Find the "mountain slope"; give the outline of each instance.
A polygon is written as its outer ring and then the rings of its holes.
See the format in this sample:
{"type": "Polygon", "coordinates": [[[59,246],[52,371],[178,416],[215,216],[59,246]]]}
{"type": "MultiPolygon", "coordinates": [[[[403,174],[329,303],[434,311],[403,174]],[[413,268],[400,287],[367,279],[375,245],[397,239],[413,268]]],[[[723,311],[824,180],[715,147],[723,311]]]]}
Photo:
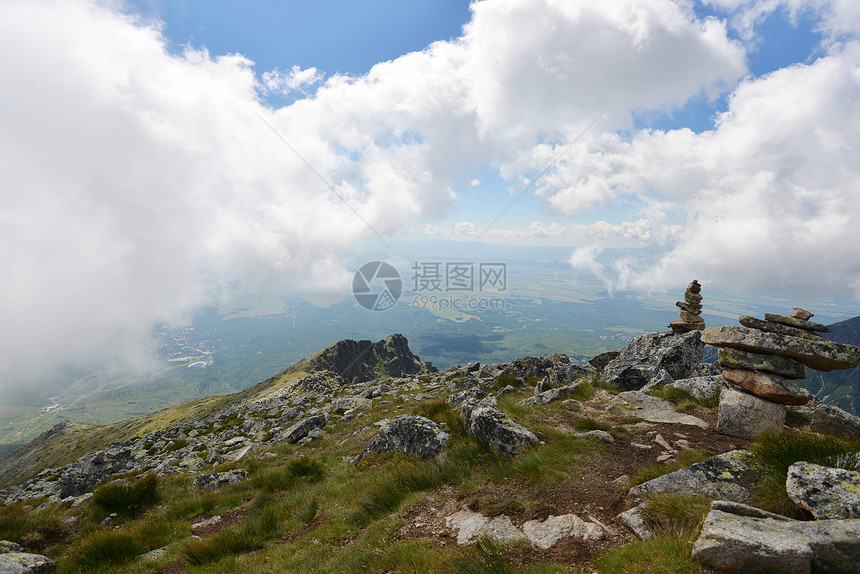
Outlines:
{"type": "Polygon", "coordinates": [[[45,468],[55,468],[69,463],[88,453],[103,449],[111,443],[120,442],[183,425],[189,425],[206,418],[217,412],[254,401],[262,402],[288,392],[291,385],[316,372],[342,384],[355,379],[368,380],[382,375],[393,376],[435,371],[431,364],[423,362],[409,350],[408,343],[403,335],[395,334],[377,342],[342,340],[299,362],[279,374],[238,393],[192,400],[151,414],[107,425],[86,425],[64,421],[0,461],[0,488],[26,480],[45,468]]]}

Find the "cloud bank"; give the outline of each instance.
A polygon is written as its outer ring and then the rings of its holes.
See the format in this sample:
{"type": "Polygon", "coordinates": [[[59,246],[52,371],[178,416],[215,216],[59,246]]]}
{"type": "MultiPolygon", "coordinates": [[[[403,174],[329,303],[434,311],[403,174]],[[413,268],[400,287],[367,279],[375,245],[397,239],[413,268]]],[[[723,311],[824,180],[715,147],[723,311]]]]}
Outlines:
{"type": "MultiPolygon", "coordinates": [[[[8,0],[0,4],[0,175],[3,181],[0,220],[0,311],[4,318],[0,380],[13,382],[31,367],[103,358],[136,347],[156,319],[176,320],[237,284],[314,288],[348,284],[350,274],[342,262],[359,241],[395,236],[450,210],[455,188],[489,165],[517,188],[529,182],[601,112],[603,117],[536,186],[536,192],[561,215],[577,213],[630,195],[643,199],[642,219],[580,226],[541,223],[519,233],[534,237],[617,237],[666,245],[670,250],[657,267],[640,270],[634,260],[615,265],[606,280],[644,289],[690,273],[726,277],[740,287],[758,283],[766,271],[795,288],[858,294],[856,258],[845,248],[858,238],[847,222],[857,215],[857,172],[849,158],[857,141],[857,49],[828,15],[820,16],[831,40],[825,58],[758,78],[746,78],[746,46],[731,38],[725,21],[696,17],[692,4],[667,0],[488,0],[472,3],[472,17],[459,37],[375,66],[365,76],[331,76],[285,63],[277,70],[258,70],[241,54],[213,57],[203,49],[171,54],[157,23],[141,21],[117,3],[80,0],[8,0]],[[635,114],[671,111],[692,98],[730,93],[730,106],[713,131],[634,132],[635,114]],[[266,94],[304,96],[278,109],[266,103],[266,94]],[[684,228],[664,219],[667,209],[685,213],[684,228]],[[273,130],[302,156],[289,151],[273,130]]],[[[756,23],[757,3],[714,0],[713,6],[756,23]]],[[[572,263],[586,265],[598,246],[575,255],[572,263]]],[[[454,230],[463,236],[475,233],[470,223],[454,230]]],[[[852,12],[851,3],[833,2],[832,7],[852,12]]]]}

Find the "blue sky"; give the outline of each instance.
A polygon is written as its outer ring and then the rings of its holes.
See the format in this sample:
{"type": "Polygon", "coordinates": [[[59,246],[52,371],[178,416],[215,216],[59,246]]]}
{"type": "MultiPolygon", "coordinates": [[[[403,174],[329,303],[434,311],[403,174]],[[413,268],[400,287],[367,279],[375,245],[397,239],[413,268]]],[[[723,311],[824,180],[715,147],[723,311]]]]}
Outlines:
{"type": "MultiPolygon", "coordinates": [[[[241,289],[349,291],[356,257],[388,248],[392,256],[423,241],[462,253],[464,242],[479,241],[483,250],[496,246],[552,247],[569,269],[594,273],[612,293],[672,293],[693,278],[723,292],[807,300],[860,302],[860,44],[860,3],[847,0],[486,0],[472,2],[281,2],[6,0],[0,3],[0,175],[4,182],[0,220],[0,311],[6,322],[0,345],[22,365],[53,357],[60,363],[96,354],[120,340],[137,341],[156,319],[180,322],[198,307],[241,289]],[[522,192],[520,199],[490,228],[486,227],[522,192]]],[[[0,360],[0,377],[12,371],[0,360]]]]}

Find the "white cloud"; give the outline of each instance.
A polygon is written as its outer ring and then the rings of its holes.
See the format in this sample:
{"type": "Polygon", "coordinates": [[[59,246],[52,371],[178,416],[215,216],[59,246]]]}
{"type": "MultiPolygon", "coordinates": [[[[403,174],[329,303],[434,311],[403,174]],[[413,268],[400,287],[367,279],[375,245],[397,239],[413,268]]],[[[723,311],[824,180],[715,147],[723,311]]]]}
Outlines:
{"type": "MultiPolygon", "coordinates": [[[[257,79],[252,63],[238,54],[213,58],[205,51],[168,54],[159,29],[116,11],[113,4],[80,0],[6,0],[0,4],[0,176],[4,181],[0,219],[0,312],[3,316],[1,377],[10,380],[25,367],[100,358],[143,338],[153,319],[180,317],[236,280],[295,286],[347,284],[350,276],[340,260],[361,239],[374,235],[340,199],[342,195],[378,233],[393,234],[451,206],[454,185],[472,175],[466,166],[494,165],[515,182],[551,149],[531,148],[538,140],[564,141],[602,110],[609,110],[602,129],[628,126],[631,110],[676,107],[694,95],[722,90],[745,73],[743,48],[727,39],[723,24],[715,20],[697,21],[686,5],[664,0],[617,0],[597,2],[498,0],[473,3],[473,17],[462,37],[374,66],[365,77],[333,76],[324,81],[314,68],[270,72],[257,79]],[[312,90],[313,95],[278,110],[267,109],[258,98],[267,90],[312,90]],[[257,113],[333,186],[334,193],[272,134],[257,113]]],[[[614,192],[599,172],[584,206],[614,192]]],[[[816,136],[836,150],[841,145],[839,129],[816,136]]],[[[466,225],[458,233],[476,233],[466,225]]]]}
{"type": "MultiPolygon", "coordinates": [[[[826,298],[860,297],[860,261],[856,247],[860,240],[860,168],[856,161],[856,149],[860,148],[860,43],[848,43],[809,65],[797,65],[743,82],[730,96],[728,111],[720,116],[716,130],[696,135],[688,130],[665,132],[641,132],[628,143],[612,135],[580,154],[580,169],[574,176],[590,190],[598,188],[597,203],[644,190],[658,190],[681,201],[687,218],[684,229],[670,251],[656,264],[641,265],[631,260],[617,263],[615,283],[627,288],[664,288],[692,276],[734,291],[744,290],[826,298]]],[[[548,192],[551,203],[570,212],[582,206],[575,184],[548,192]]]]}
{"type": "Polygon", "coordinates": [[[766,19],[779,12],[784,12],[793,24],[797,24],[801,18],[808,18],[816,22],[816,30],[823,34],[826,42],[831,43],[851,37],[856,38],[860,27],[860,4],[854,0],[703,0],[704,4],[713,6],[730,14],[731,23],[747,41],[756,42],[756,30],[766,19]]]}
{"type": "Polygon", "coordinates": [[[312,86],[318,84],[324,79],[324,75],[314,67],[303,69],[295,64],[288,72],[283,73],[278,70],[267,71],[262,74],[262,83],[264,88],[267,92],[282,95],[288,95],[298,90],[303,91],[303,88],[312,86]]]}

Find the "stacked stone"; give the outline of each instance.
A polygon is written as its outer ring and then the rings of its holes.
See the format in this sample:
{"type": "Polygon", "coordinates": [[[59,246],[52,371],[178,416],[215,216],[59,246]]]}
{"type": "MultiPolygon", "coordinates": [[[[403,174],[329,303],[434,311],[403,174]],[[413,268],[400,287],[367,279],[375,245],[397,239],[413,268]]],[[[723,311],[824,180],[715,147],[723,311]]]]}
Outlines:
{"type": "Polygon", "coordinates": [[[831,342],[817,333],[830,332],[827,326],[808,320],[814,315],[798,307],[788,316],[766,313],[765,321],[744,315],[739,318],[742,327],[727,326],[704,329],[701,341],[719,348],[718,354],[723,378],[744,391],[726,391],[721,398],[718,431],[735,436],[750,436],[769,428],[781,429],[784,423],[786,405],[804,405],[812,398],[806,390],[793,385],[793,381],[805,378],[804,366],[823,371],[853,368],[860,362],[860,347],[831,342]]]}
{"type": "Polygon", "coordinates": [[[680,308],[680,316],[681,320],[672,321],[668,326],[672,329],[675,334],[680,334],[695,330],[705,330],[705,321],[701,318],[702,308],[701,302],[703,298],[700,293],[701,287],[697,280],[693,280],[688,286],[684,295],[684,301],[680,301],[676,302],[676,306],[680,308]]]}

